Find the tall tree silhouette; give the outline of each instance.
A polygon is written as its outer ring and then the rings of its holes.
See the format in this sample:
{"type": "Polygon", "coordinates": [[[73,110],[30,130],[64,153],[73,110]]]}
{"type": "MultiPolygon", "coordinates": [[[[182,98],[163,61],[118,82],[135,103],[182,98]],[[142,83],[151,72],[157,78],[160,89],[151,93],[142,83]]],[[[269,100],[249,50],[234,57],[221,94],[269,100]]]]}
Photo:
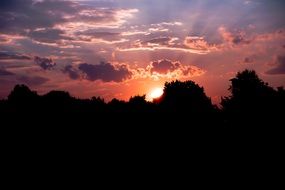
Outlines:
{"type": "Polygon", "coordinates": [[[164,92],[162,96],[154,101],[155,102],[159,104],[162,108],[164,110],[170,111],[173,112],[192,112],[196,113],[203,112],[208,112],[213,111],[213,106],[210,98],[205,95],[204,89],[192,81],[187,81],[183,82],[176,80],[177,81],[169,82],[165,83],[164,92]]]}
{"type": "Polygon", "coordinates": [[[255,71],[250,70],[246,70],[238,73],[235,78],[231,79],[231,84],[229,89],[232,94],[228,97],[222,98],[221,104],[222,108],[224,121],[227,123],[226,126],[231,126],[237,129],[241,129],[246,128],[246,130],[254,130],[255,133],[261,129],[266,130],[280,126],[280,123],[283,123],[281,113],[284,113],[285,109],[285,105],[284,102],[285,98],[284,93],[284,89],[280,87],[276,90],[270,86],[258,77],[255,71]]]}
{"type": "Polygon", "coordinates": [[[245,70],[245,71],[237,73],[236,77],[230,80],[231,84],[229,89],[231,93],[231,96],[222,98],[221,104],[224,111],[233,112],[261,112],[268,111],[276,105],[276,99],[277,92],[271,87],[266,83],[259,78],[255,71],[249,70],[245,70]]]}

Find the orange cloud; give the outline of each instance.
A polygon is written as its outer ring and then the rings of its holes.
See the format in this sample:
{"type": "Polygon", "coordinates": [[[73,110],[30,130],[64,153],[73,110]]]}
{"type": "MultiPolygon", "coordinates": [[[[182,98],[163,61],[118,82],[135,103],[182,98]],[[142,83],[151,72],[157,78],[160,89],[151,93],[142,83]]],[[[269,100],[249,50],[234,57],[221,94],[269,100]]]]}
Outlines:
{"type": "Polygon", "coordinates": [[[189,65],[186,66],[181,64],[179,61],[174,61],[163,59],[165,60],[160,60],[151,62],[146,68],[147,69],[143,69],[141,68],[136,70],[136,73],[135,78],[150,78],[155,80],[159,80],[163,78],[172,79],[180,79],[184,78],[195,77],[203,75],[206,71],[202,70],[202,69],[195,66],[189,65]]]}
{"type": "Polygon", "coordinates": [[[104,62],[95,65],[86,63],[80,64],[76,67],[71,65],[66,66],[62,71],[64,73],[68,75],[71,79],[76,80],[86,79],[90,81],[95,81],[100,80],[103,82],[113,82],[118,83],[132,80],[141,79],[151,79],[156,81],[162,79],[180,79],[199,76],[204,75],[206,71],[202,69],[195,66],[189,65],[184,65],[177,61],[173,61],[164,59],[152,62],[144,68],[136,67],[131,68],[129,64],[115,63],[104,63],[104,62]]]}

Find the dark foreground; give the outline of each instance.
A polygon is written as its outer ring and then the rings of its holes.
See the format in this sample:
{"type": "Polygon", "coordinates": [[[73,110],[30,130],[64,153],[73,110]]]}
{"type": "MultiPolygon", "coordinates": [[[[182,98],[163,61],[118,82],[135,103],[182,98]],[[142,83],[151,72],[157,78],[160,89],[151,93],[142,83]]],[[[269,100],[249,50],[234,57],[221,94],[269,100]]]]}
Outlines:
{"type": "Polygon", "coordinates": [[[33,137],[37,138],[48,137],[84,138],[88,136],[100,139],[126,139],[141,140],[145,141],[149,138],[182,140],[201,137],[212,139],[226,139],[230,140],[234,137],[245,136],[267,139],[274,135],[283,135],[285,106],[285,91],[282,87],[274,89],[260,79],[254,71],[245,70],[237,75],[231,82],[230,90],[231,96],[221,98],[221,108],[213,105],[210,98],[205,94],[204,89],[192,81],[175,81],[165,84],[163,96],[151,102],[147,102],[144,96],[133,96],[128,102],[115,99],[107,103],[101,97],[93,97],[89,99],[79,99],[71,96],[68,92],[58,91],[52,91],[44,95],[39,95],[24,85],[17,85],[11,92],[7,99],[0,102],[1,129],[10,131],[24,138],[33,137]]]}

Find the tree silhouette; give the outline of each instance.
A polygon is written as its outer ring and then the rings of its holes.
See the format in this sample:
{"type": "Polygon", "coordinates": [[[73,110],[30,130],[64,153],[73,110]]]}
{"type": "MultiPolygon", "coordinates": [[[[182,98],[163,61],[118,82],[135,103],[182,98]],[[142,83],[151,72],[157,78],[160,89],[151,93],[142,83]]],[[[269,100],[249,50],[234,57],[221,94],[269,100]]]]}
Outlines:
{"type": "Polygon", "coordinates": [[[31,91],[26,85],[16,85],[9,95],[8,94],[8,99],[7,104],[8,102],[8,107],[5,108],[8,110],[14,112],[23,112],[21,113],[30,112],[35,112],[38,110],[40,101],[40,97],[35,91],[31,91]]]}
{"type": "Polygon", "coordinates": [[[128,111],[137,112],[144,112],[148,111],[148,105],[149,105],[147,101],[146,100],[146,95],[143,95],[141,96],[138,95],[130,98],[128,103],[129,107],[130,110],[128,111]]]}
{"type": "Polygon", "coordinates": [[[131,97],[129,100],[129,104],[135,106],[142,106],[146,105],[147,101],[146,103],[146,95],[141,95],[143,96],[136,95],[138,96],[131,97]]]}
{"type": "Polygon", "coordinates": [[[285,91],[283,87],[275,89],[271,87],[257,76],[256,71],[246,70],[237,74],[235,78],[231,79],[231,84],[229,90],[232,95],[222,98],[221,104],[223,108],[220,110],[212,104],[211,99],[205,94],[204,89],[192,81],[175,81],[165,83],[163,95],[152,102],[146,102],[146,95],[140,96],[133,96],[127,101],[115,99],[107,103],[101,97],[93,97],[90,99],[79,99],[71,96],[68,92],[62,91],[52,91],[44,95],[39,95],[24,85],[16,85],[9,95],[7,100],[0,100],[0,112],[10,115],[21,115],[28,114],[27,119],[32,115],[39,115],[44,119],[49,119],[55,116],[61,117],[63,115],[79,117],[84,115],[84,119],[80,120],[87,123],[88,119],[96,118],[95,122],[103,121],[104,123],[115,121],[119,124],[132,125],[140,124],[144,126],[148,126],[150,122],[156,126],[164,126],[170,124],[173,126],[183,126],[187,127],[194,126],[199,126],[205,124],[208,126],[239,126],[240,128],[246,124],[250,124],[251,126],[264,124],[276,126],[280,123],[283,117],[281,115],[285,110],[285,91]],[[131,122],[131,119],[139,121],[139,123],[131,122]],[[89,116],[86,120],[85,116],[89,116]]]}
{"type": "Polygon", "coordinates": [[[67,92],[63,91],[57,91],[53,90],[55,91],[50,91],[50,92],[46,94],[41,97],[42,101],[41,100],[41,105],[44,110],[54,112],[71,111],[73,108],[74,110],[74,98],[70,96],[71,95],[67,92]]]}
{"type": "Polygon", "coordinates": [[[21,84],[23,85],[16,85],[9,95],[8,96],[8,100],[9,102],[18,103],[22,103],[22,104],[26,103],[30,103],[38,99],[38,96],[36,92],[35,91],[31,91],[28,86],[21,84]]]}
{"type": "Polygon", "coordinates": [[[254,130],[255,132],[258,130],[265,129],[267,130],[269,126],[272,127],[280,126],[279,123],[283,123],[281,113],[285,112],[285,106],[284,102],[285,98],[284,93],[284,89],[281,87],[276,90],[270,86],[258,77],[255,71],[247,70],[238,73],[235,78],[231,79],[231,84],[229,90],[232,94],[228,97],[224,97],[221,102],[224,121],[226,121],[226,125],[242,129],[246,127],[246,130],[254,130]]]}
{"type": "Polygon", "coordinates": [[[257,75],[255,71],[245,70],[245,71],[237,73],[236,77],[230,80],[231,84],[229,90],[231,92],[231,96],[222,98],[221,104],[224,111],[233,112],[260,112],[267,111],[276,106],[275,99],[277,94],[275,90],[266,83],[260,79],[257,75]]]}
{"type": "Polygon", "coordinates": [[[108,110],[112,113],[119,113],[126,112],[127,103],[125,101],[119,100],[115,98],[111,100],[108,104],[108,110]]]}
{"type": "Polygon", "coordinates": [[[208,112],[213,111],[213,106],[210,98],[205,95],[204,89],[192,81],[187,81],[183,82],[176,80],[177,81],[169,82],[165,83],[164,91],[163,95],[159,98],[154,101],[158,104],[161,105],[162,109],[170,111],[179,112],[198,112],[196,113],[203,112],[208,112]]]}
{"type": "Polygon", "coordinates": [[[63,103],[67,101],[69,101],[73,99],[68,92],[62,91],[52,91],[48,93],[43,96],[46,100],[52,103],[52,102],[59,103],[63,103]]]}
{"type": "Polygon", "coordinates": [[[278,87],[277,90],[278,96],[276,101],[277,101],[280,106],[282,106],[283,109],[284,107],[283,112],[285,108],[285,91],[284,87],[278,87]]]}

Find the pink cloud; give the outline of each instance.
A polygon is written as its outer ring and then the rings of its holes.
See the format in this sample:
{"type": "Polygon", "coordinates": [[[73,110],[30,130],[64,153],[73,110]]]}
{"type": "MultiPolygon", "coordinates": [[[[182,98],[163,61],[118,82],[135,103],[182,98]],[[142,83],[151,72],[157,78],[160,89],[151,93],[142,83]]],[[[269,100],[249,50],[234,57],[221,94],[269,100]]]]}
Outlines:
{"type": "Polygon", "coordinates": [[[218,49],[217,45],[213,44],[211,45],[203,38],[205,37],[193,36],[187,36],[184,41],[184,45],[189,48],[192,49],[196,50],[209,51],[214,51],[218,49]]]}
{"type": "Polygon", "coordinates": [[[203,75],[206,71],[199,68],[195,66],[189,65],[183,65],[178,61],[174,61],[163,59],[165,60],[160,60],[151,62],[147,67],[145,71],[147,72],[148,76],[149,77],[158,80],[161,78],[165,78],[174,79],[172,78],[180,79],[184,78],[195,77],[203,75]]]}

